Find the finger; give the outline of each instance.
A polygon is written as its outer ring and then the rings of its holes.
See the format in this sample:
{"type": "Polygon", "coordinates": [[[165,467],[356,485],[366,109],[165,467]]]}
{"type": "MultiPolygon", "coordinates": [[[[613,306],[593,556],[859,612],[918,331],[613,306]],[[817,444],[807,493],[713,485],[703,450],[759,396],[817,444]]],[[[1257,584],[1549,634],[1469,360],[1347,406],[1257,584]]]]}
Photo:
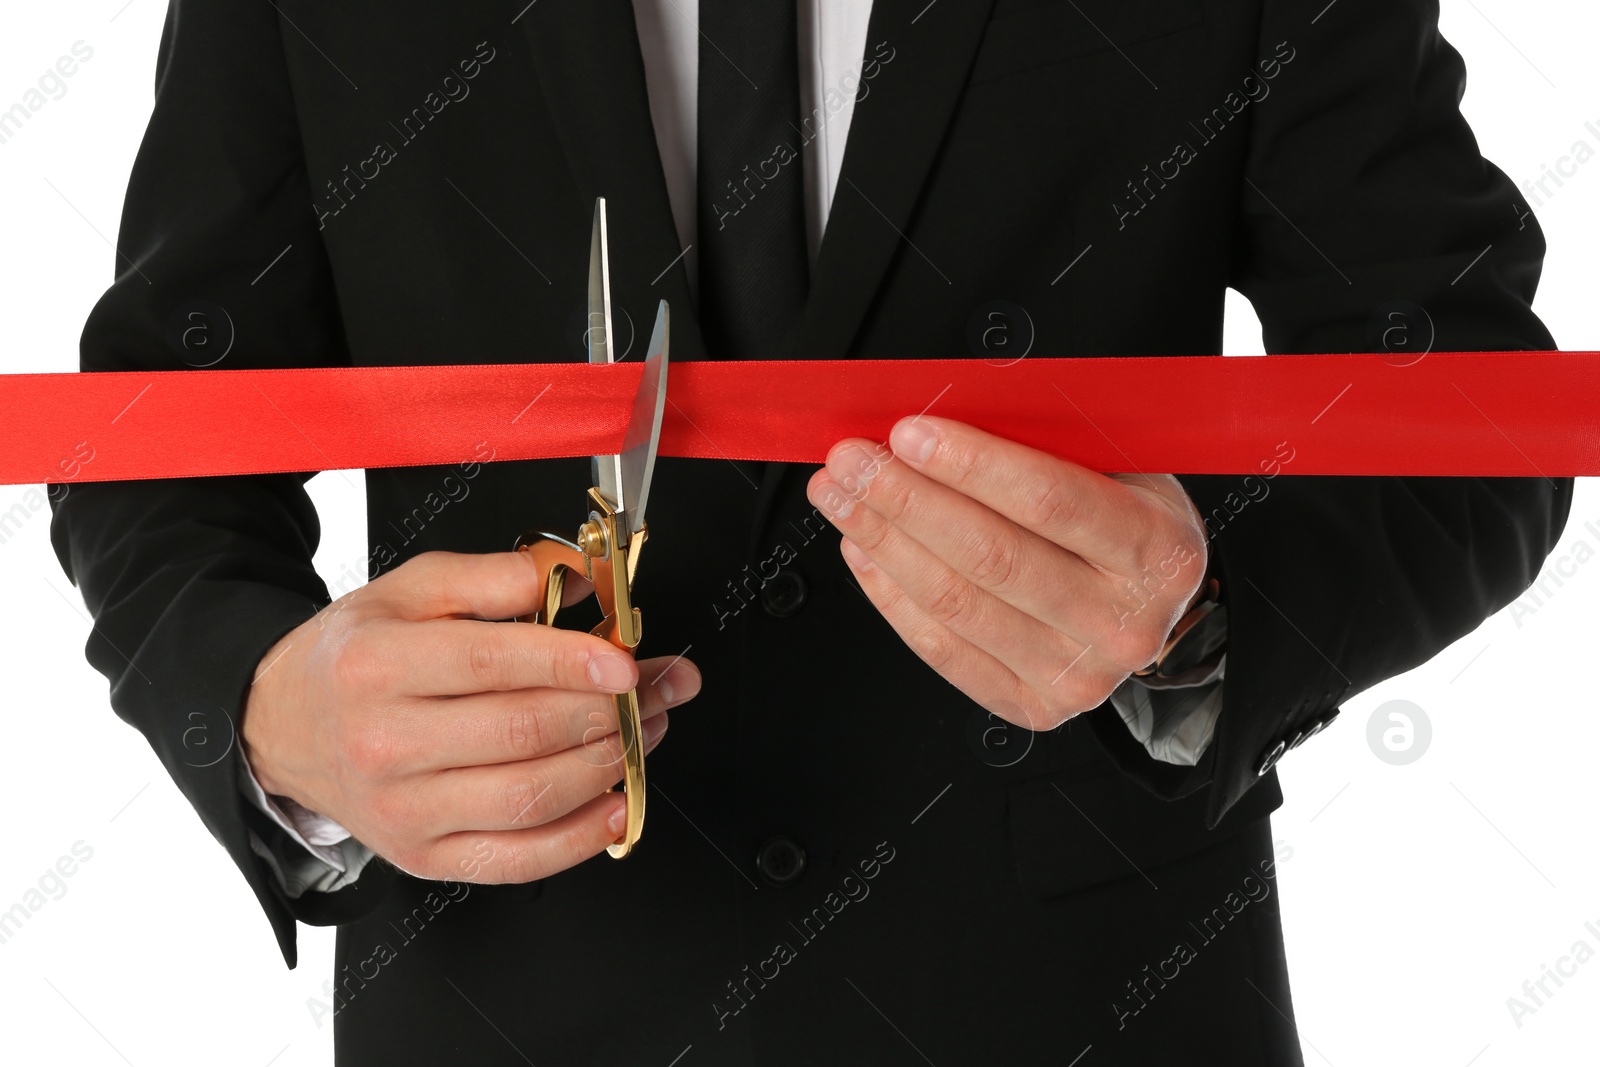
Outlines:
{"type": "MultiPolygon", "coordinates": [[[[1094,639],[1048,625],[972,583],[902,531],[870,509],[861,506],[840,523],[847,560],[869,563],[886,575],[900,593],[933,622],[987,653],[1034,690],[1047,691],[1070,669],[1088,670],[1100,667],[1104,654],[1097,655],[1094,639]]],[[[1123,640],[1113,626],[1101,626],[1103,631],[1123,640]]],[[[1145,665],[1147,658],[1128,670],[1145,665]]]]}
{"type": "Polygon", "coordinates": [[[596,797],[572,812],[539,827],[508,831],[473,831],[450,834],[413,854],[385,858],[413,876],[433,880],[454,880],[487,884],[524,883],[542,879],[596,856],[621,836],[626,819],[626,800],[622,793],[609,793],[596,797]]]}
{"type": "Polygon", "coordinates": [[[361,592],[367,609],[414,621],[448,618],[510,619],[543,608],[543,577],[527,552],[509,552],[474,554],[433,551],[421,554],[367,584],[361,592]]]}
{"type": "Polygon", "coordinates": [[[568,568],[565,575],[561,605],[563,608],[572,606],[588,598],[594,591],[593,585],[582,573],[574,571],[568,568]]]}
{"type": "MultiPolygon", "coordinates": [[[[456,832],[512,830],[542,825],[563,816],[609,789],[622,778],[623,754],[619,733],[611,732],[594,745],[528,761],[451,769],[428,777],[411,795],[404,818],[407,826],[432,838],[456,832]]],[[[659,743],[668,726],[668,716],[659,713],[645,721],[641,734],[646,755],[659,743]]]]}
{"type": "Polygon", "coordinates": [[[846,539],[841,546],[843,556],[867,597],[903,642],[929,667],[985,709],[1013,723],[1035,730],[1051,729],[1062,720],[1045,707],[1036,693],[995,657],[956,634],[923,611],[881,568],[875,566],[846,539]]]}
{"type": "Polygon", "coordinates": [[[540,624],[454,619],[436,619],[418,622],[399,622],[373,629],[373,636],[363,643],[398,693],[420,696],[443,696],[544,687],[582,692],[624,692],[637,685],[638,671],[632,657],[594,635],[540,624]]]}
{"type": "MultiPolygon", "coordinates": [[[[407,703],[390,724],[400,739],[393,747],[397,773],[413,773],[527,760],[579,748],[592,763],[602,761],[599,745],[619,728],[612,695],[537,688],[475,694],[407,703]]],[[[647,719],[696,696],[701,686],[701,674],[692,662],[680,657],[640,661],[638,695],[641,717],[647,719]]]]}
{"type": "MultiPolygon", "coordinates": [[[[877,464],[869,473],[860,473],[871,454],[851,440],[831,449],[826,468],[813,476],[807,495],[844,532],[877,559],[880,554],[858,534],[864,523],[861,504],[891,524],[968,580],[1025,613],[1059,629],[1076,631],[1086,607],[1103,606],[1107,619],[1095,620],[1095,628],[1118,619],[1114,606],[1128,581],[1109,574],[962,493],[926,476],[902,462],[877,464]]],[[[902,570],[881,557],[878,561],[897,574],[902,570]]]]}
{"type": "Polygon", "coordinates": [[[900,421],[891,432],[889,443],[895,456],[929,477],[968,496],[1051,541],[1108,570],[1130,577],[1137,573],[1150,552],[1143,532],[1151,526],[1138,516],[1150,503],[1117,480],[952,420],[924,416],[900,421]]]}

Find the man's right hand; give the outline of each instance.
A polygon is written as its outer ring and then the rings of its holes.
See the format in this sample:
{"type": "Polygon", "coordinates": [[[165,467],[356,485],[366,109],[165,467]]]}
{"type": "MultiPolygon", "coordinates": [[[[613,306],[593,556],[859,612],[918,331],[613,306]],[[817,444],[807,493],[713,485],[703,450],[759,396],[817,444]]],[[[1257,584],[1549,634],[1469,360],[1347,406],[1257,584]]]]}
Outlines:
{"type": "MultiPolygon", "coordinates": [[[[472,555],[430,551],[340,598],[278,641],[258,665],[241,727],[245,755],[262,788],[339,822],[364,844],[400,869],[420,878],[496,883],[533,881],[573,866],[618,840],[625,826],[625,797],[608,789],[622,778],[621,750],[611,695],[637,686],[647,753],[667,728],[666,708],[694,697],[701,685],[699,670],[685,658],[635,661],[599,637],[543,625],[485,621],[526,615],[540,605],[536,569],[526,553],[472,555]]],[[[568,574],[568,601],[591,588],[580,576],[568,574]]]]}

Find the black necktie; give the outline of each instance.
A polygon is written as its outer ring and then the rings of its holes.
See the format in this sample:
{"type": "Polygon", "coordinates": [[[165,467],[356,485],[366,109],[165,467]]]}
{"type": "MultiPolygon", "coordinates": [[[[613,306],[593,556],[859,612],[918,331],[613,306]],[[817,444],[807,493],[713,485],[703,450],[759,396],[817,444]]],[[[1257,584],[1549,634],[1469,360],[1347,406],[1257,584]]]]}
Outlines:
{"type": "Polygon", "coordinates": [[[697,196],[699,313],[710,356],[718,358],[753,359],[789,356],[809,285],[804,206],[803,143],[796,129],[800,119],[795,0],[699,0],[697,196]]]}

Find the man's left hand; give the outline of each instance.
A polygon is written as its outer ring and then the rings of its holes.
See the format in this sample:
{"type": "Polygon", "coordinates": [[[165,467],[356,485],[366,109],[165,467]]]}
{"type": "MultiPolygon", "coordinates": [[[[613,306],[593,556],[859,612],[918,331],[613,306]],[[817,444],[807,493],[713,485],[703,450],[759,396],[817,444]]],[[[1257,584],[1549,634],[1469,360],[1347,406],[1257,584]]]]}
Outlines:
{"type": "Polygon", "coordinates": [[[1207,531],[1186,492],[1172,475],[1104,475],[951,420],[920,416],[898,422],[886,447],[860,438],[840,441],[808,484],[808,497],[844,534],[840,550],[868,597],[908,646],[942,676],[995,715],[1032,730],[1047,730],[1102,703],[1131,673],[1150,664],[1202,585],[1207,563],[1207,531]]]}

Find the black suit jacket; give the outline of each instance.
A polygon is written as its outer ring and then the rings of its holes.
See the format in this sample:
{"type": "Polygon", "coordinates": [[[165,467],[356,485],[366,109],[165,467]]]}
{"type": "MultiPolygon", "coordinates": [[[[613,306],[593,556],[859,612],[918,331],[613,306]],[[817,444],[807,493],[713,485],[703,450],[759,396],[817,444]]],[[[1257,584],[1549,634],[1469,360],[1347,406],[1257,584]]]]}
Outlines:
{"type": "MultiPolygon", "coordinates": [[[[942,1061],[1056,1056],[1197,1055],[1195,1033],[1209,1034],[1238,1063],[1295,1059],[1274,895],[1210,945],[1196,924],[1272,856],[1263,818],[1281,799],[1266,758],[1326,720],[1350,696],[1433,655],[1524,589],[1566,521],[1568,480],[1295,477],[1183,477],[1208,525],[1231,616],[1224,707],[1213,744],[1194,769],[1151,761],[1107,706],[1044,735],[1005,730],[908,653],[851,582],[795,467],[663,460],[652,505],[652,548],[639,580],[648,654],[691,653],[707,682],[652,760],[650,833],[625,864],[602,858],[530,887],[472,887],[459,901],[376,862],[350,890],[288,898],[249,843],[295,848],[238,794],[233,760],[200,767],[184,745],[194,715],[237,717],[254,667],[268,646],[330,599],[311,562],[319,527],[300,475],[74,486],[56,508],[53,541],[97,620],[87,648],[119,715],[142,730],[256,893],[292,966],[295,920],[340,924],[339,1049],[437,1063],[471,1049],[487,1063],[520,1048],[539,1062],[668,1062],[687,1044],[698,1063],[912,1062],[904,1037],[942,1061]],[[805,851],[804,874],[785,889],[761,881],[753,857],[779,837],[805,851]],[[1186,937],[1209,975],[1151,984],[1186,937]],[[1264,1011],[1241,977],[1271,994],[1282,1013],[1264,1011]]],[[[1507,178],[1483,160],[1457,108],[1465,73],[1418,0],[965,0],[876,0],[866,51],[879,62],[859,103],[797,346],[809,358],[967,357],[974,314],[997,299],[1027,310],[1037,355],[1216,354],[1227,286],[1251,298],[1274,353],[1371,350],[1374,313],[1398,299],[1426,309],[1436,350],[1554,347],[1530,308],[1544,245],[1507,178]]],[[[704,353],[654,143],[631,6],[621,0],[457,4],[172,1],[158,61],[156,109],[128,186],[117,276],[82,334],[83,370],[181,369],[198,361],[171,338],[199,302],[226,355],[217,368],[577,359],[591,203],[609,198],[614,298],[642,332],[658,298],[672,302],[675,360],[704,353]]],[[[424,550],[504,551],[528,525],[565,527],[580,518],[586,464],[560,461],[368,472],[370,569],[377,574],[424,550]]]]}

